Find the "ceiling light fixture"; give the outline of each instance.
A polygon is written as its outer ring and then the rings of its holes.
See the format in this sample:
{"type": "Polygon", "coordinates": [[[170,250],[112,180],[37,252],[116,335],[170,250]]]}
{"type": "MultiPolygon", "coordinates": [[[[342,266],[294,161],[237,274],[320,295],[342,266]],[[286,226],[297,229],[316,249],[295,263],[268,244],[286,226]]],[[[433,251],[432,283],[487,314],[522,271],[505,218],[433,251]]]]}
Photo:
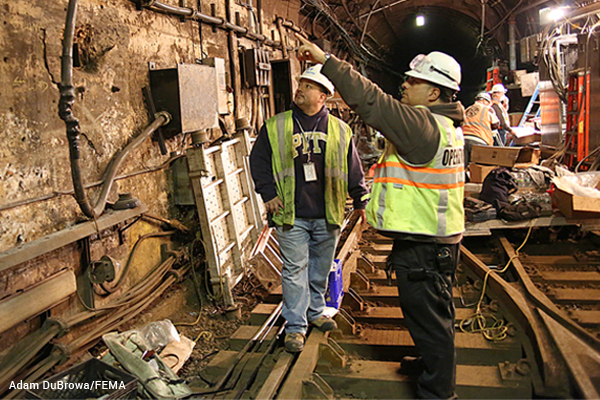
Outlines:
{"type": "Polygon", "coordinates": [[[416,25],[419,26],[424,26],[425,24],[425,16],[421,14],[418,14],[416,17],[416,25]]]}

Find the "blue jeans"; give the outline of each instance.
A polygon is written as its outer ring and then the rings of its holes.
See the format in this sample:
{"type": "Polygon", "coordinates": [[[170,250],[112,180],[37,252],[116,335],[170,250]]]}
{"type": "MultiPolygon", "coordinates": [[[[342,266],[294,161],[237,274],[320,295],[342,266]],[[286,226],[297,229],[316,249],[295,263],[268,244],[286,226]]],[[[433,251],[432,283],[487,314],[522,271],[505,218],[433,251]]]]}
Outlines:
{"type": "Polygon", "coordinates": [[[335,249],[340,235],[340,227],[327,224],[326,219],[306,219],[296,218],[293,226],[286,225],[277,227],[277,231],[280,250],[283,260],[282,280],[283,300],[282,316],[287,320],[286,333],[298,332],[305,334],[308,327],[308,323],[318,319],[323,313],[325,306],[325,295],[328,282],[328,276],[333,262],[335,249]]]}

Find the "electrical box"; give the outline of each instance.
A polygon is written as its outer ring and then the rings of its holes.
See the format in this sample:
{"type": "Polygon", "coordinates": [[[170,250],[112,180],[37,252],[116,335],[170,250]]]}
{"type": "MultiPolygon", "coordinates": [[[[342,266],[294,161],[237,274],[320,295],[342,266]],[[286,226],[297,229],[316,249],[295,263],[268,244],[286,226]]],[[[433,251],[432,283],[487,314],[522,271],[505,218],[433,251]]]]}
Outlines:
{"type": "Polygon", "coordinates": [[[164,137],[169,138],[181,133],[189,133],[216,127],[218,126],[217,88],[217,69],[209,66],[193,64],[178,64],[176,68],[166,69],[150,69],[150,85],[155,106],[157,111],[168,111],[172,117],[172,121],[162,128],[164,137]]]}
{"type": "Polygon", "coordinates": [[[271,65],[269,61],[269,56],[267,50],[263,49],[246,49],[243,53],[244,75],[246,87],[254,87],[269,86],[270,80],[271,65]]]}
{"type": "Polygon", "coordinates": [[[225,114],[229,114],[228,101],[228,94],[226,82],[225,64],[225,60],[223,58],[213,57],[208,58],[204,58],[202,61],[202,65],[210,66],[216,69],[217,89],[217,97],[218,111],[221,115],[225,114]]]}
{"type": "Polygon", "coordinates": [[[535,62],[539,54],[539,46],[541,39],[540,34],[536,34],[526,37],[522,38],[520,41],[520,61],[523,63],[530,63],[535,62]]]}

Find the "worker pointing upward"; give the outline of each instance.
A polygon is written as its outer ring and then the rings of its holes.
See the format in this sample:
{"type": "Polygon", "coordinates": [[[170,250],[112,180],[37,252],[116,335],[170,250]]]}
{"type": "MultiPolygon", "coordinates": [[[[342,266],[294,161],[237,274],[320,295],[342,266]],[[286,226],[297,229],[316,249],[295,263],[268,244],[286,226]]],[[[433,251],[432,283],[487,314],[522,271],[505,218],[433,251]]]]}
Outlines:
{"type": "Polygon", "coordinates": [[[416,56],[411,62],[400,101],[385,93],[375,84],[352,69],[349,64],[323,52],[320,48],[297,35],[302,44],[299,49],[299,59],[323,64],[321,72],[331,80],[346,103],[368,124],[383,134],[387,141],[385,150],[377,165],[370,201],[366,208],[368,222],[381,233],[395,239],[393,249],[388,259],[395,270],[400,302],[408,328],[421,358],[403,359],[401,369],[419,373],[417,394],[421,398],[454,398],[455,381],[454,310],[452,295],[452,286],[464,225],[463,195],[464,191],[463,137],[460,129],[455,129],[463,122],[464,108],[460,103],[453,101],[455,93],[460,90],[461,68],[453,57],[438,51],[416,56]]]}

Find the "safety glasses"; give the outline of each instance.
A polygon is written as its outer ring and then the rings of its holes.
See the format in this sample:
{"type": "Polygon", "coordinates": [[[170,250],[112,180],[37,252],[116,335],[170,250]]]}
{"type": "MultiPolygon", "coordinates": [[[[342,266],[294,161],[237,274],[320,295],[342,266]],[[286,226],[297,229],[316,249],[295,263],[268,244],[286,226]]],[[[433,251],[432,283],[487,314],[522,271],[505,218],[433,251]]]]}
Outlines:
{"type": "Polygon", "coordinates": [[[419,73],[424,73],[427,69],[427,65],[429,65],[429,70],[440,74],[453,82],[458,83],[453,77],[435,67],[431,58],[424,54],[419,54],[413,58],[409,65],[410,69],[415,71],[419,73]]]}

